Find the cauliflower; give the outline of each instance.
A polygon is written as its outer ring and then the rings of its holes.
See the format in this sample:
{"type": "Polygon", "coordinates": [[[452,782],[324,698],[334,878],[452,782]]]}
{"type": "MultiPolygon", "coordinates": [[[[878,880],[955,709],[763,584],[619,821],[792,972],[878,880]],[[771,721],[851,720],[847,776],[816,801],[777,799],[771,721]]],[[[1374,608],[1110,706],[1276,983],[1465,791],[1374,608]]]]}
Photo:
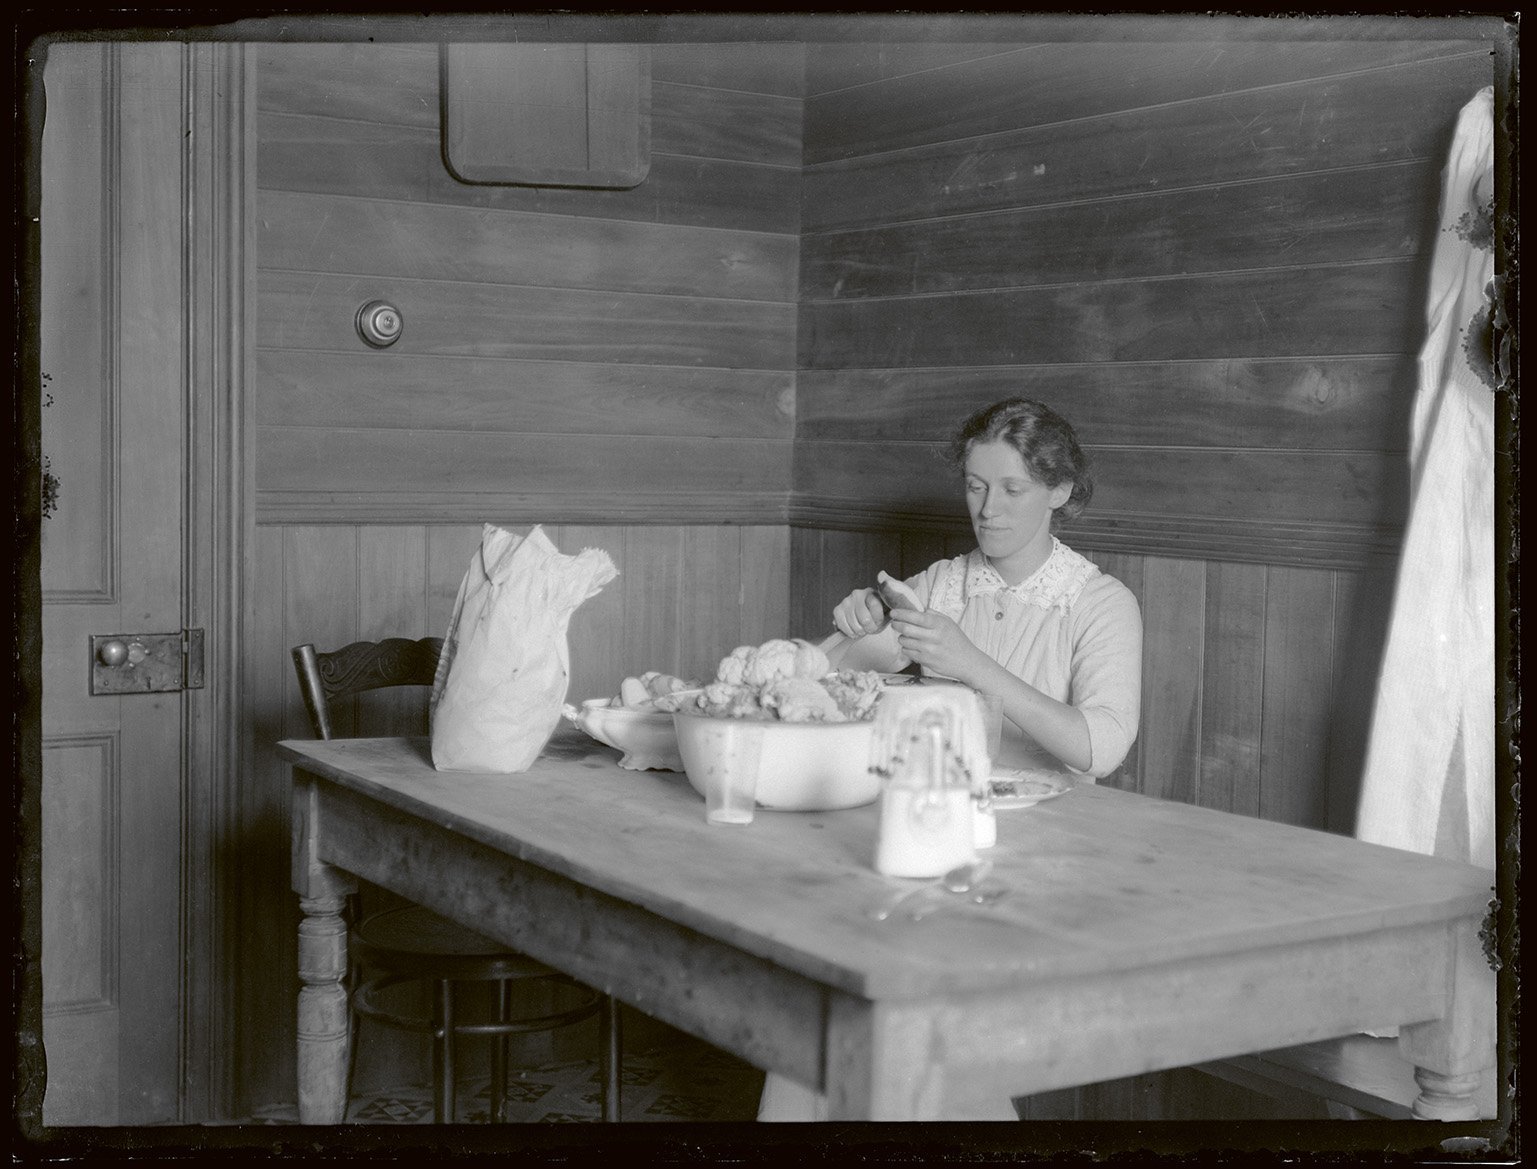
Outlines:
{"type": "Polygon", "coordinates": [[[712,716],[740,718],[761,716],[763,712],[756,687],[717,680],[707,685],[698,696],[697,705],[699,711],[712,716]]]}
{"type": "Polygon", "coordinates": [[[818,646],[800,639],[772,639],[756,647],[740,646],[720,662],[717,672],[717,680],[737,684],[761,686],[778,679],[794,677],[814,680],[828,673],[832,667],[826,655],[818,646]]]}
{"type": "Polygon", "coordinates": [[[797,639],[793,670],[793,677],[809,679],[821,679],[830,673],[832,666],[827,656],[817,645],[797,639]]]}
{"type": "Polygon", "coordinates": [[[731,718],[762,718],[793,722],[839,722],[870,719],[881,690],[880,674],[869,671],[842,671],[834,675],[828,657],[818,646],[800,639],[772,639],[759,646],[739,646],[719,662],[715,680],[680,705],[669,705],[667,696],[657,700],[662,707],[731,718]]]}
{"type": "Polygon", "coordinates": [[[750,652],[743,673],[743,683],[761,686],[777,679],[793,676],[796,650],[794,642],[783,639],[771,639],[750,652]]]}
{"type": "Polygon", "coordinates": [[[757,648],[750,646],[739,646],[720,662],[716,676],[717,681],[733,685],[741,685],[745,680],[744,676],[750,661],[756,656],[757,648]]]}
{"type": "Polygon", "coordinates": [[[765,710],[771,711],[779,720],[787,722],[841,722],[848,721],[832,696],[822,684],[812,679],[793,677],[774,679],[765,684],[760,695],[760,701],[765,710]]]}
{"type": "Polygon", "coordinates": [[[873,716],[873,709],[881,694],[882,686],[881,676],[873,671],[842,670],[823,679],[822,683],[845,717],[852,720],[863,720],[873,716]]]}

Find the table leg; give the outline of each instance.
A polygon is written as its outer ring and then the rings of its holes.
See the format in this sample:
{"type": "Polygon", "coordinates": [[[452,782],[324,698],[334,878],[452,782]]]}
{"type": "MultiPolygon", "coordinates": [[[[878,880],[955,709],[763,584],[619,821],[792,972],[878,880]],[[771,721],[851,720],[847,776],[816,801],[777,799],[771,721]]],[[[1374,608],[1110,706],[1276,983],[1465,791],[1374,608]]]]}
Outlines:
{"type": "Polygon", "coordinates": [[[347,1102],[346,1082],[350,1039],[348,996],[344,981],[347,970],[347,927],[342,912],[344,896],[321,896],[299,900],[304,915],[298,928],[298,972],[301,983],[297,1007],[297,1065],[299,1121],[304,1124],[336,1124],[344,1121],[347,1102]]]}
{"type": "Polygon", "coordinates": [[[943,1070],[933,1065],[932,1054],[942,1046],[934,1042],[932,1019],[927,1011],[885,1003],[863,1001],[839,995],[829,1000],[826,1052],[826,1089],[829,1120],[866,1120],[889,1121],[941,1119],[944,1097],[943,1070]]]}
{"type": "Polygon", "coordinates": [[[1496,1053],[1496,979],[1484,952],[1475,921],[1463,921],[1452,926],[1449,946],[1448,1008],[1442,1019],[1400,1027],[1399,1050],[1405,1059],[1416,1066],[1415,1077],[1421,1091],[1412,1108],[1419,1119],[1463,1121],[1482,1119],[1477,1097],[1486,1077],[1495,1075],[1496,1053]]]}

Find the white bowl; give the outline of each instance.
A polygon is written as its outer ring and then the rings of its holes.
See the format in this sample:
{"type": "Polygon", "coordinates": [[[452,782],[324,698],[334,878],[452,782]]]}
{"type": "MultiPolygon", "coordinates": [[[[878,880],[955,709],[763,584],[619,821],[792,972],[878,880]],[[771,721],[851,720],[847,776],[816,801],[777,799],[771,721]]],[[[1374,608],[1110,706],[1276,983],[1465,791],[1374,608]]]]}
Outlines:
{"type": "Polygon", "coordinates": [[[879,794],[879,777],[868,770],[874,722],[823,723],[736,719],[681,712],[674,715],[677,747],[691,785],[703,796],[705,775],[711,768],[757,764],[757,804],[765,809],[789,811],[825,811],[856,807],[873,802],[879,794]],[[750,737],[745,728],[763,730],[756,760],[743,758],[750,737]]]}
{"type": "Polygon", "coordinates": [[[635,770],[683,771],[672,714],[662,711],[610,706],[607,698],[594,698],[583,701],[580,710],[569,705],[562,706],[562,714],[567,720],[596,740],[621,752],[619,767],[635,770]]]}

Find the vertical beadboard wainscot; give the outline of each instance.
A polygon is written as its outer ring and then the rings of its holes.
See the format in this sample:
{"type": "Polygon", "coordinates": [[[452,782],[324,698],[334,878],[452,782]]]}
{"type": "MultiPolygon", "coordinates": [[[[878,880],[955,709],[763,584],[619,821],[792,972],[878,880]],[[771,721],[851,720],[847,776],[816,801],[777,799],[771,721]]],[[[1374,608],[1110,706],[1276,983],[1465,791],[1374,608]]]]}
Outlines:
{"type": "MultiPolygon", "coordinates": [[[[438,48],[430,44],[265,44],[258,52],[258,290],[254,449],[257,528],[250,655],[248,873],[244,918],[270,960],[251,972],[244,999],[244,1084],[255,1103],[291,1099],[292,897],[287,895],[288,781],[269,744],[308,732],[287,649],[305,640],[325,648],[382,635],[440,635],[485,520],[523,531],[540,522],[564,552],[599,546],[613,555],[621,576],[575,614],[570,631],[572,699],[614,692],[626,672],[705,673],[733,646],[784,632],[787,613],[804,48],[797,44],[654,45],[650,175],[632,191],[463,185],[449,176],[439,154],[438,48]],[[391,349],[369,350],[353,331],[357,307],[379,297],[402,310],[404,335],[391,349]]],[[[379,695],[358,702],[347,731],[383,733],[425,720],[421,699],[379,695]]],[[[401,1070],[377,1030],[360,1083],[401,1070]]]]}
{"type": "Polygon", "coordinates": [[[1097,468],[1095,503],[1062,537],[1134,589],[1146,626],[1143,722],[1134,753],[1112,782],[1154,794],[1296,823],[1349,831],[1405,503],[1408,418],[1442,164],[1457,110],[1491,78],[1489,45],[1464,41],[1203,41],[1197,19],[1187,43],[820,45],[808,51],[791,623],[820,630],[834,602],[882,567],[907,573],[973,546],[957,480],[940,458],[944,438],[969,410],[1015,392],[1044,399],[1073,421],[1097,468]]]}

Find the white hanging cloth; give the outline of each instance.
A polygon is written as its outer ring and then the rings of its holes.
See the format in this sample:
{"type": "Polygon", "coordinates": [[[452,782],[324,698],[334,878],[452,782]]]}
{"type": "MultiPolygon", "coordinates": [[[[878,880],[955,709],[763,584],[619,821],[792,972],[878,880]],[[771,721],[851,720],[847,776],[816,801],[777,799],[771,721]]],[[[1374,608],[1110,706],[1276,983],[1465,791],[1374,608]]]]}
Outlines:
{"type": "Polygon", "coordinates": [[[1491,366],[1493,119],[1492,88],[1485,88],[1463,107],[1443,176],[1440,233],[1434,250],[1428,297],[1428,336],[1420,353],[1411,432],[1410,508],[1366,758],[1355,835],[1363,840],[1495,867],[1494,812],[1494,377],[1491,366]]]}

